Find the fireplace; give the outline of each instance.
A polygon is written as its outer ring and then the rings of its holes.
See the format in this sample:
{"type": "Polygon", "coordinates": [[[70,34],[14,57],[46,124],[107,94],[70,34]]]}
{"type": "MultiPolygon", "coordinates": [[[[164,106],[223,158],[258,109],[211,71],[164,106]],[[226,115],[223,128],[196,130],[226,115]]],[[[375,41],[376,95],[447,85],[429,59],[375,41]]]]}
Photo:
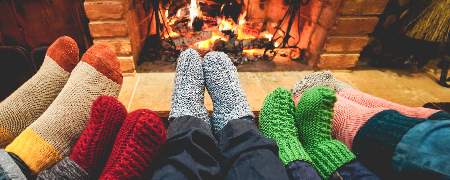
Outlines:
{"type": "MultiPolygon", "coordinates": [[[[283,65],[290,70],[309,68],[337,69],[354,67],[359,58],[359,53],[369,40],[368,36],[378,21],[378,16],[383,10],[387,0],[374,2],[367,0],[359,1],[323,0],[316,1],[302,0],[182,0],[178,1],[170,0],[109,0],[101,1],[87,0],[84,4],[89,23],[90,31],[95,43],[105,43],[110,45],[118,54],[123,72],[135,72],[138,63],[147,61],[154,62],[151,69],[172,65],[181,50],[192,47],[202,53],[213,50],[224,51],[230,56],[236,65],[251,66],[253,62],[270,62],[283,65]]],[[[271,66],[265,69],[271,70],[271,66]]]]}

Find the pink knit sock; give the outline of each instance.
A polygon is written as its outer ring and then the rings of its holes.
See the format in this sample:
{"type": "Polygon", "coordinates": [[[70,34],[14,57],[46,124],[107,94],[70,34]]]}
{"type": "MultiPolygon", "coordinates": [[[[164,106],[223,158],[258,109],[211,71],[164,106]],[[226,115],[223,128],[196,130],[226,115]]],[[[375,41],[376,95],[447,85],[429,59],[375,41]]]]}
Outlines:
{"type": "Polygon", "coordinates": [[[337,94],[363,106],[371,108],[383,108],[392,109],[397,111],[404,115],[411,117],[418,118],[426,118],[439,111],[437,110],[420,107],[410,107],[402,105],[392,102],[373,96],[352,88],[346,88],[337,92],[337,94]]]}
{"type": "Polygon", "coordinates": [[[353,140],[360,128],[372,117],[379,112],[388,109],[386,108],[369,108],[349,100],[337,94],[337,100],[334,106],[334,113],[332,125],[332,135],[337,139],[345,144],[351,149],[353,140]]]}

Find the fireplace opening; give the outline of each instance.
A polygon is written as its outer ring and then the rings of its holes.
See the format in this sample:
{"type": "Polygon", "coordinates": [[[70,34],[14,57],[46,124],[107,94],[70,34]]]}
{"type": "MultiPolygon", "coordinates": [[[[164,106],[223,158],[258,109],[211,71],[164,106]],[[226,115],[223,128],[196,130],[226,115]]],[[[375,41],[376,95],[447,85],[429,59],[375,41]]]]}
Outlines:
{"type": "Polygon", "coordinates": [[[154,0],[149,2],[149,15],[147,27],[147,37],[142,48],[137,71],[156,71],[173,70],[175,66],[173,65],[180,51],[189,48],[195,49],[203,55],[210,51],[222,51],[228,54],[235,65],[242,70],[257,71],[280,69],[287,70],[310,69],[317,65],[317,60],[320,49],[320,45],[325,37],[325,33],[315,33],[319,26],[319,31],[326,29],[318,22],[323,8],[330,5],[330,1],[290,0],[187,0],[180,1],[166,0],[160,1],[154,0]]]}

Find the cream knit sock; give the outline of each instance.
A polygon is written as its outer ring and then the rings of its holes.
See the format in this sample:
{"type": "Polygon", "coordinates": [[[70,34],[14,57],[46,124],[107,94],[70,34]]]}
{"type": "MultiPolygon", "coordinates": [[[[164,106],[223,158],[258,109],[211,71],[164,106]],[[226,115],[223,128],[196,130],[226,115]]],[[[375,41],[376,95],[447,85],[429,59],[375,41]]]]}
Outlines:
{"type": "Polygon", "coordinates": [[[79,60],[79,51],[76,43],[72,38],[65,36],[58,38],[48,49],[43,64],[37,73],[7,98],[0,103],[0,148],[4,148],[8,144],[27,127],[37,119],[50,105],[65,85],[73,68],[75,67],[79,60]]]}
{"type": "Polygon", "coordinates": [[[41,116],[21,133],[11,144],[6,147],[6,151],[14,153],[24,161],[33,173],[37,173],[59,161],[70,152],[71,147],[85,127],[92,103],[97,97],[102,95],[113,96],[118,96],[122,81],[122,76],[120,72],[119,63],[113,51],[105,45],[93,45],[84,55],[81,62],[74,69],[67,83],[61,92],[50,106],[41,116]]]}

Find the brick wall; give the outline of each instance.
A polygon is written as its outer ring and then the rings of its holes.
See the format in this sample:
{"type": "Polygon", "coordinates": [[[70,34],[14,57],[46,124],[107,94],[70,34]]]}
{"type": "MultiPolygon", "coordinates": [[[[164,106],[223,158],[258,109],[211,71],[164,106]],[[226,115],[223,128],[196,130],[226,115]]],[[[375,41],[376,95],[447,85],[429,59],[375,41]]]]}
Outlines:
{"type": "Polygon", "coordinates": [[[389,0],[343,0],[338,11],[338,15],[335,24],[329,31],[317,66],[323,69],[341,69],[354,67],[358,61],[361,50],[365,47],[369,40],[369,33],[371,33],[378,22],[378,17],[383,11],[388,1],[389,0]]]}
{"type": "Polygon", "coordinates": [[[125,73],[130,73],[135,72],[135,66],[142,44],[138,26],[144,17],[139,17],[137,7],[133,6],[130,7],[130,0],[86,0],[84,3],[84,8],[89,21],[89,28],[94,44],[99,43],[103,43],[109,45],[117,54],[120,61],[122,71],[125,73]]]}

